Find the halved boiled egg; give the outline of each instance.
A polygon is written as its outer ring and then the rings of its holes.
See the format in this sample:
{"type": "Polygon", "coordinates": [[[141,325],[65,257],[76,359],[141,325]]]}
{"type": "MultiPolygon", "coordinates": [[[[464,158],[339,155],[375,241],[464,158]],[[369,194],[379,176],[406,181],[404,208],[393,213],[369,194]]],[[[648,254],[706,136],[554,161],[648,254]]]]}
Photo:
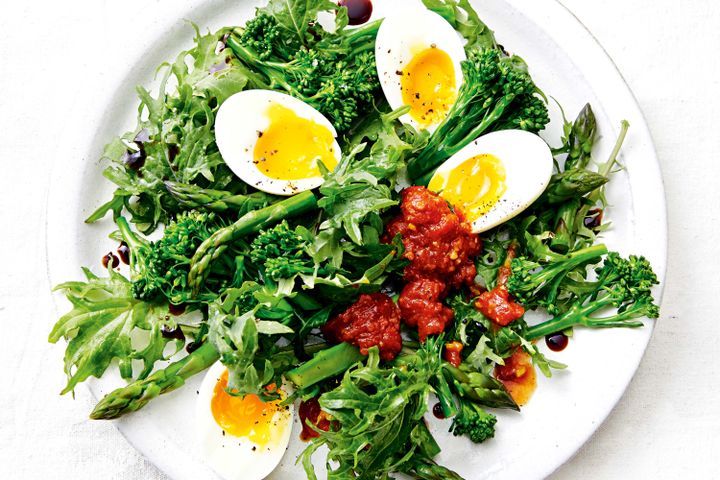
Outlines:
{"type": "Polygon", "coordinates": [[[385,18],[378,32],[376,42],[376,63],[381,86],[388,102],[394,110],[408,104],[410,112],[399,119],[405,123],[409,123],[419,129],[433,130],[446,116],[457,97],[457,93],[463,79],[461,64],[466,58],[461,37],[448,22],[439,15],[421,6],[417,6],[395,12],[385,18]]]}
{"type": "Polygon", "coordinates": [[[330,121],[314,108],[300,100],[282,93],[266,90],[246,90],[230,97],[219,108],[215,123],[216,142],[223,159],[235,175],[253,187],[271,194],[290,195],[318,187],[322,182],[320,162],[331,172],[340,160],[341,150],[335,139],[337,133],[330,121]]]}
{"type": "MultiPolygon", "coordinates": [[[[280,406],[280,401],[264,402],[254,395],[234,396],[227,393],[228,369],[218,361],[208,371],[201,385],[196,405],[196,419],[197,441],[203,458],[220,476],[227,480],[261,480],[271,473],[282,459],[289,442],[292,426],[294,406],[280,406]]],[[[285,393],[280,389],[281,397],[286,398],[285,393]]]]}
{"type": "Polygon", "coordinates": [[[553,157],[549,147],[539,136],[522,130],[504,130],[482,136],[469,144],[440,166],[429,181],[428,188],[440,195],[462,212],[476,234],[484,232],[513,218],[533,203],[547,187],[553,170],[553,157]]]}

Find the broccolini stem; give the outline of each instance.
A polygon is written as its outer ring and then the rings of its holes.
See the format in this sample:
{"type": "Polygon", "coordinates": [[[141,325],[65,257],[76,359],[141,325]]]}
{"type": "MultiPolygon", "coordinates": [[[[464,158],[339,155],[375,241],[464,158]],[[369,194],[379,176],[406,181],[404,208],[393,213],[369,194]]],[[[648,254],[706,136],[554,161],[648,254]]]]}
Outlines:
{"type": "Polygon", "coordinates": [[[606,319],[600,318],[591,318],[590,315],[595,312],[613,305],[613,301],[612,296],[608,295],[581,306],[577,305],[558,317],[528,328],[525,334],[525,338],[530,341],[542,338],[547,335],[563,331],[574,326],[584,326],[590,328],[614,328],[618,327],[635,328],[641,327],[644,325],[642,321],[634,319],[638,317],[645,316],[645,311],[635,316],[631,310],[628,315],[617,314],[606,319]]]}
{"type": "Polygon", "coordinates": [[[95,407],[90,415],[90,419],[113,419],[142,408],[151,400],[159,395],[172,391],[183,386],[187,379],[209,367],[219,359],[219,354],[212,343],[207,342],[184,358],[171,364],[167,368],[157,371],[145,379],[134,382],[124,387],[114,390],[104,397],[95,407]]]}
{"type": "MultiPolygon", "coordinates": [[[[453,128],[458,129],[445,123],[441,124],[437,131],[437,135],[433,134],[430,141],[433,145],[428,144],[417,157],[410,160],[407,167],[409,175],[415,179],[412,184],[427,186],[438,167],[446,160],[459,151],[465,146],[488,130],[502,115],[505,110],[515,98],[514,96],[507,96],[500,101],[492,111],[488,112],[481,122],[462,138],[452,135],[453,128]]],[[[452,115],[452,111],[448,115],[452,115]]]]}
{"type": "Polygon", "coordinates": [[[250,66],[256,68],[261,65],[267,68],[263,73],[256,73],[255,88],[271,88],[278,85],[289,92],[294,91],[291,85],[285,81],[283,76],[278,73],[278,69],[285,65],[275,62],[261,61],[243,45],[235,35],[231,35],[226,39],[226,44],[240,61],[250,66]],[[268,80],[261,80],[262,77],[268,80]]]}
{"type": "Polygon", "coordinates": [[[344,32],[344,37],[353,48],[353,56],[364,51],[370,51],[375,49],[375,38],[383,19],[379,19],[361,26],[344,32]],[[366,41],[369,39],[373,41],[366,41]]]}
{"type": "Polygon", "coordinates": [[[224,252],[230,242],[242,236],[256,232],[286,218],[302,214],[317,208],[317,200],[312,192],[306,191],[261,209],[249,212],[243,216],[233,224],[215,231],[212,235],[201,244],[193,257],[188,277],[188,283],[195,295],[199,292],[201,286],[210,269],[210,265],[224,252]]]}
{"type": "MultiPolygon", "coordinates": [[[[423,185],[428,183],[434,172],[444,161],[459,151],[466,145],[487,131],[502,115],[516,97],[512,95],[506,95],[490,111],[486,112],[480,123],[467,131],[450,122],[443,122],[432,136],[429,143],[420,153],[417,157],[410,160],[407,167],[408,173],[412,178],[422,179],[413,183],[423,185]]],[[[463,111],[461,106],[454,106],[448,114],[448,118],[463,111]]]]}
{"type": "Polygon", "coordinates": [[[226,191],[207,189],[203,189],[194,185],[168,181],[165,184],[167,190],[180,205],[189,209],[202,209],[217,212],[235,211],[242,215],[250,211],[258,209],[266,206],[271,202],[273,197],[263,192],[257,192],[247,195],[236,195],[226,191]]]}
{"type": "Polygon", "coordinates": [[[131,252],[131,254],[135,255],[139,247],[146,245],[146,241],[133,232],[127,220],[123,216],[119,216],[114,220],[117,226],[123,239],[127,244],[131,252]]]}

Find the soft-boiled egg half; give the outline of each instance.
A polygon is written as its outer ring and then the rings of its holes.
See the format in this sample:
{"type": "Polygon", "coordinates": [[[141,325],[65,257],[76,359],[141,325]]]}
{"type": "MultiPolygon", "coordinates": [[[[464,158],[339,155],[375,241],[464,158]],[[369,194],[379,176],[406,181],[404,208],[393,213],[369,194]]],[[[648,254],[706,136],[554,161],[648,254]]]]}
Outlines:
{"type": "Polygon", "coordinates": [[[439,194],[463,213],[475,233],[480,233],[499,225],[514,217],[533,203],[547,187],[553,170],[553,156],[547,144],[537,135],[521,130],[504,130],[482,136],[469,144],[441,165],[433,175],[428,185],[429,189],[439,194]]]}
{"type": "Polygon", "coordinates": [[[282,93],[266,90],[246,90],[230,97],[219,108],[215,122],[216,142],[223,159],[235,175],[250,185],[265,192],[278,195],[290,195],[318,187],[323,180],[320,162],[331,172],[340,160],[341,150],[335,139],[337,133],[330,121],[314,108],[300,100],[282,93]]]}
{"type": "Polygon", "coordinates": [[[379,29],[376,41],[376,61],[379,79],[386,99],[392,108],[396,109],[406,105],[410,107],[410,112],[399,119],[404,123],[408,123],[419,129],[433,130],[446,116],[455,101],[463,78],[461,63],[466,57],[461,38],[451,25],[439,15],[421,6],[417,6],[392,13],[386,17],[379,29]]]}
{"type": "MultiPolygon", "coordinates": [[[[218,361],[208,371],[201,385],[196,405],[196,420],[197,442],[203,458],[213,470],[226,480],[260,480],[271,474],[282,458],[288,445],[292,428],[293,406],[280,406],[281,400],[265,402],[255,395],[233,396],[226,391],[228,382],[228,369],[218,361]]],[[[280,389],[281,398],[287,395],[280,389]]]]}

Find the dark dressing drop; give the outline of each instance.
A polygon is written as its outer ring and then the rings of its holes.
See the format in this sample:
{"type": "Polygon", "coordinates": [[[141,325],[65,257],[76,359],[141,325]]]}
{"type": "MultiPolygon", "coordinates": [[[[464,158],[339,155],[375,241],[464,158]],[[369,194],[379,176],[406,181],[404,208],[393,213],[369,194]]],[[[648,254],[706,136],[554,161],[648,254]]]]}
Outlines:
{"type": "Polygon", "coordinates": [[[186,309],[186,305],[184,304],[174,304],[170,303],[168,307],[169,313],[176,316],[180,315],[184,313],[186,309]]]}
{"type": "Polygon", "coordinates": [[[120,259],[124,264],[129,265],[130,261],[130,250],[128,246],[125,242],[121,242],[121,243],[117,250],[117,253],[120,259]]]}
{"type": "Polygon", "coordinates": [[[603,210],[599,208],[589,210],[584,220],[584,226],[591,230],[596,230],[601,226],[603,218],[603,210]]]}
{"type": "Polygon", "coordinates": [[[372,14],[373,8],[371,0],[339,0],[339,6],[347,8],[348,16],[350,25],[359,25],[368,21],[372,14]]]}
{"type": "Polygon", "coordinates": [[[569,338],[563,333],[562,332],[558,333],[552,334],[546,336],[545,339],[546,344],[552,351],[558,352],[564,350],[567,346],[569,342],[569,338]]]}
{"type": "Polygon", "coordinates": [[[116,256],[111,252],[109,252],[109,253],[102,257],[101,261],[104,268],[108,268],[109,265],[110,267],[111,268],[115,268],[119,266],[120,262],[120,261],[117,256],[116,256]]]}
{"type": "Polygon", "coordinates": [[[183,341],[185,340],[185,336],[183,332],[179,326],[171,327],[167,325],[161,325],[161,334],[163,338],[170,339],[174,339],[178,340],[183,341]]]}
{"type": "Polygon", "coordinates": [[[435,417],[439,419],[444,419],[446,418],[442,408],[442,406],[439,402],[434,405],[432,410],[435,417]]]}

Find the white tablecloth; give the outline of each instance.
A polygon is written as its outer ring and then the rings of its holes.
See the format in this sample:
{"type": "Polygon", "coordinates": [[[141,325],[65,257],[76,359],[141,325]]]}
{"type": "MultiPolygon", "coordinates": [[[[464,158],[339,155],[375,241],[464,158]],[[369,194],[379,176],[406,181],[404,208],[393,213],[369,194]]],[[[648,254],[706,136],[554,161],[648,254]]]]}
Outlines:
{"type": "MultiPolygon", "coordinates": [[[[720,108],[720,4],[712,0],[681,2],[671,0],[563,0],[566,5],[588,26],[616,61],[643,108],[656,143],[666,182],[670,228],[669,271],[661,319],[638,374],[613,414],[575,458],[552,476],[555,480],[639,478],[716,478],[720,473],[720,401],[718,348],[720,325],[714,302],[720,292],[717,245],[720,240],[720,174],[718,119],[720,108]]],[[[76,0],[72,2],[1,2],[0,13],[0,239],[0,479],[58,478],[139,480],[167,478],[128,445],[110,423],[86,421],[91,402],[84,388],[79,389],[75,400],[57,395],[65,379],[60,373],[62,348],[48,345],[45,341],[53,315],[45,269],[43,236],[45,191],[65,113],[76,102],[82,102],[85,86],[107,81],[133,60],[123,55],[123,41],[130,36],[147,35],[171,4],[185,8],[193,4],[190,0],[76,0]]]]}

